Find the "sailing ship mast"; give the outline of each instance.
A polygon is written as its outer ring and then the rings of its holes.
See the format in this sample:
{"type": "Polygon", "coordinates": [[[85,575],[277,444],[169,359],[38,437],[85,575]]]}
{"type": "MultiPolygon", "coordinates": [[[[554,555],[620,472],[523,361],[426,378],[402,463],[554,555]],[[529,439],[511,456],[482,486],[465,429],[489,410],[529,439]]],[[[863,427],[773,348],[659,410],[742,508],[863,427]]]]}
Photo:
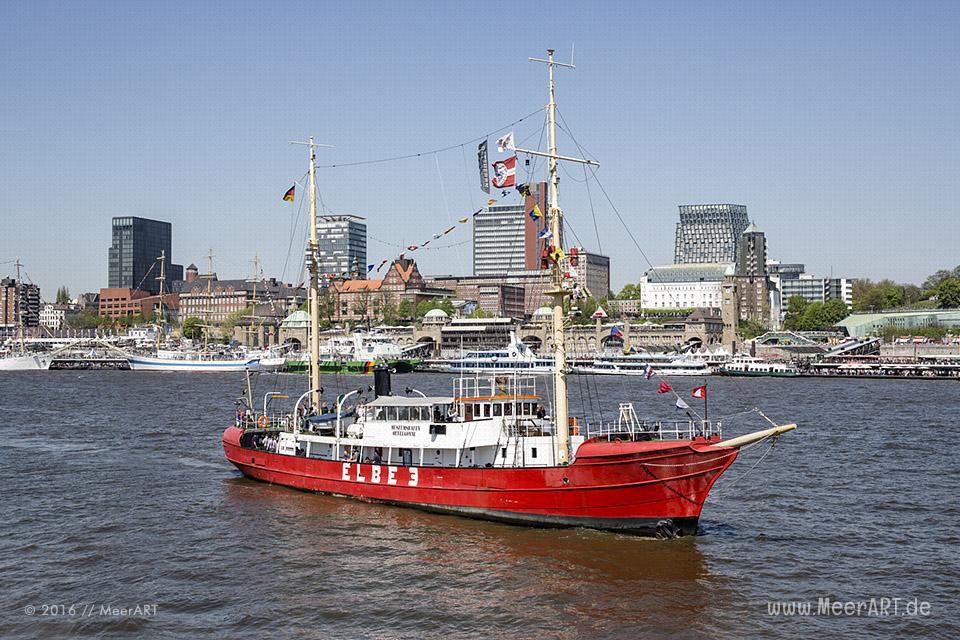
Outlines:
{"type": "Polygon", "coordinates": [[[321,147],[332,148],[332,145],[316,143],[311,135],[308,142],[291,141],[291,144],[299,144],[308,146],[309,168],[309,212],[308,221],[310,236],[308,244],[308,267],[310,274],[309,303],[310,311],[310,349],[309,378],[311,402],[315,410],[319,411],[321,403],[320,394],[320,381],[319,358],[320,354],[319,335],[319,269],[318,256],[317,201],[315,161],[315,147],[321,147]]]}
{"type": "Polygon", "coordinates": [[[20,270],[23,265],[19,262],[19,258],[17,258],[15,263],[16,271],[16,276],[14,292],[14,315],[17,325],[17,336],[20,346],[20,353],[26,354],[25,335],[23,317],[23,307],[21,297],[21,272],[20,270]]]}
{"type": "Polygon", "coordinates": [[[162,250],[159,258],[160,264],[160,274],[158,278],[159,282],[159,302],[156,323],[156,346],[158,353],[161,345],[161,334],[164,318],[164,295],[165,273],[165,250],[162,250]]]}
{"type": "MultiPolygon", "coordinates": [[[[556,463],[562,465],[569,463],[569,425],[566,378],[566,365],[564,299],[570,292],[563,287],[563,258],[552,261],[552,289],[546,293],[552,298],[553,341],[554,345],[554,421],[556,437],[556,463]]],[[[516,152],[548,158],[548,166],[551,188],[549,214],[552,237],[558,251],[562,250],[563,213],[559,205],[559,188],[558,161],[562,160],[594,165],[599,164],[593,161],[559,155],[557,151],[556,124],[556,106],[554,90],[554,65],[574,69],[574,65],[553,61],[554,49],[548,49],[548,59],[529,58],[530,61],[548,64],[549,101],[547,106],[549,137],[548,153],[517,148],[516,152]]]]}

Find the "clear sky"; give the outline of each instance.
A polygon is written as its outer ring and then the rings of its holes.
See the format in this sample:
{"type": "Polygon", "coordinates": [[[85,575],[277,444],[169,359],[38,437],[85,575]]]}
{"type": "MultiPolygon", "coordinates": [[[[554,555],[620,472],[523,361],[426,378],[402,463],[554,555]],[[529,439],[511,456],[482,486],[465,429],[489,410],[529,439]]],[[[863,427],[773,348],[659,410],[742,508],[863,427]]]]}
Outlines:
{"type": "MultiPolygon", "coordinates": [[[[564,61],[575,44],[576,71],[558,70],[557,102],[574,136],[602,163],[597,175],[653,264],[671,262],[678,203],[742,203],[767,235],[770,257],[805,264],[813,274],[920,281],[931,272],[960,262],[960,2],[622,3],[552,2],[54,3],[0,2],[0,263],[19,257],[48,300],[62,283],[74,294],[106,286],[111,216],[138,215],[173,222],[175,262],[204,266],[203,257],[212,247],[220,277],[245,277],[255,252],[262,256],[265,274],[299,282],[300,232],[288,257],[295,206],[281,200],[282,193],[306,171],[305,151],[286,142],[313,135],[337,148],[319,152],[319,164],[345,163],[442,148],[479,137],[541,107],[546,103],[545,68],[526,60],[553,46],[564,61]]],[[[478,187],[474,144],[410,160],[318,171],[323,201],[330,211],[367,217],[369,263],[397,255],[396,245],[418,244],[486,200],[478,187]]],[[[638,278],[647,266],[594,184],[586,190],[581,166],[572,165],[562,179],[562,205],[582,242],[611,256],[615,288],[638,278]]],[[[470,273],[470,243],[415,255],[423,273],[470,273]]],[[[541,114],[516,126],[516,137],[535,145],[543,125],[541,114]]],[[[464,225],[446,238],[451,243],[470,239],[464,225]]],[[[570,138],[560,136],[561,153],[577,154],[570,138]]],[[[12,264],[0,264],[0,275],[12,273],[12,264]]]]}

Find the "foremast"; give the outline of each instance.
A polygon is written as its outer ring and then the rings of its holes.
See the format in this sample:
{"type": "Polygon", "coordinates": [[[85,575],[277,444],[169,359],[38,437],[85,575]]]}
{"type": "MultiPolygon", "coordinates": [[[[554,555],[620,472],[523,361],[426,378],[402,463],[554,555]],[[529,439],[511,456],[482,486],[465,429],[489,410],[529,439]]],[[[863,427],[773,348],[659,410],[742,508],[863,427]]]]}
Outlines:
{"type": "Polygon", "coordinates": [[[565,323],[564,302],[569,292],[563,285],[564,263],[566,259],[562,253],[563,214],[559,204],[559,186],[558,161],[563,160],[596,165],[593,161],[558,155],[557,147],[556,126],[556,105],[554,87],[554,66],[575,68],[574,65],[557,62],[553,60],[554,49],[548,49],[548,59],[528,58],[532,61],[544,63],[548,65],[549,97],[547,108],[549,136],[547,153],[516,148],[516,152],[548,158],[548,167],[551,188],[549,212],[550,228],[557,252],[551,259],[552,264],[551,271],[552,288],[546,293],[552,298],[552,327],[554,350],[554,421],[556,437],[555,459],[557,464],[568,464],[570,459],[568,401],[566,378],[565,323]]]}
{"type": "Polygon", "coordinates": [[[331,147],[331,145],[315,143],[312,135],[307,142],[291,142],[291,144],[299,144],[308,146],[309,168],[309,209],[308,224],[309,228],[308,255],[307,263],[310,274],[310,283],[308,300],[310,309],[310,353],[309,372],[310,394],[312,406],[318,411],[321,404],[319,359],[320,353],[319,334],[319,293],[318,228],[315,155],[316,147],[331,147]]]}
{"type": "Polygon", "coordinates": [[[165,250],[161,250],[161,255],[158,259],[160,263],[160,274],[158,278],[159,284],[158,309],[156,319],[156,348],[159,356],[159,351],[161,344],[161,335],[164,322],[164,305],[165,265],[165,250]]]}

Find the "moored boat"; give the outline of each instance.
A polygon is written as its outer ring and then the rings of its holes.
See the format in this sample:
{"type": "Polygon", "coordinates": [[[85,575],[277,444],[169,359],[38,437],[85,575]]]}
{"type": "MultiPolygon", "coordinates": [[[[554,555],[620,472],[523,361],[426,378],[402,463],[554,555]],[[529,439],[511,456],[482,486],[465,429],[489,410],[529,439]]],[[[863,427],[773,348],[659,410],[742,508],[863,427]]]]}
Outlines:
{"type": "Polygon", "coordinates": [[[725,364],[719,369],[719,374],[727,376],[764,377],[796,377],[801,374],[796,367],[789,363],[770,361],[750,356],[741,355],[733,358],[730,362],[725,364]]]}

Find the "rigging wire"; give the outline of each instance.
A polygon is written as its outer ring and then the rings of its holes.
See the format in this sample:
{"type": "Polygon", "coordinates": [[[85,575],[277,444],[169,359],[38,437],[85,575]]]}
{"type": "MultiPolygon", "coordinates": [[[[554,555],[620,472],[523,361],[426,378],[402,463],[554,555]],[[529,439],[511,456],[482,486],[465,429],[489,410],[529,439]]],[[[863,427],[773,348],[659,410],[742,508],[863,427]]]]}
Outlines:
{"type": "Polygon", "coordinates": [[[463,146],[487,139],[492,136],[513,126],[545,110],[545,107],[541,107],[536,110],[504,126],[500,127],[482,135],[466,141],[441,148],[417,153],[355,162],[326,165],[318,165],[317,168],[337,168],[375,164],[420,157],[447,151],[463,146]]]}

